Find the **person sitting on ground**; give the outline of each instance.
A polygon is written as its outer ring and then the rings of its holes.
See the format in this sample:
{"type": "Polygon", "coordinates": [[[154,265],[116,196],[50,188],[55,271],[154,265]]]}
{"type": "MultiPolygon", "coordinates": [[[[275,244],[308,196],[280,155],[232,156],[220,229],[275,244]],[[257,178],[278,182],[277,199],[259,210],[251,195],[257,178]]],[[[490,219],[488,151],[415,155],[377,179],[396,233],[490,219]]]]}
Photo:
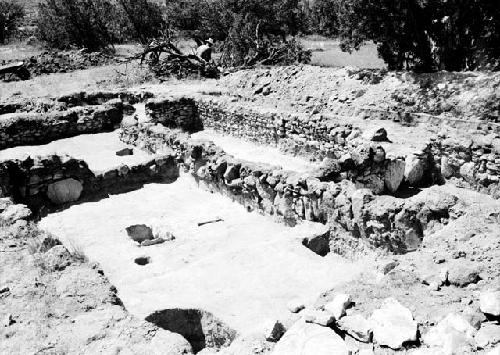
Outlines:
{"type": "Polygon", "coordinates": [[[212,38],[209,38],[205,43],[199,46],[197,50],[197,56],[204,60],[204,61],[209,62],[211,61],[212,53],[212,49],[214,42],[212,38]]]}

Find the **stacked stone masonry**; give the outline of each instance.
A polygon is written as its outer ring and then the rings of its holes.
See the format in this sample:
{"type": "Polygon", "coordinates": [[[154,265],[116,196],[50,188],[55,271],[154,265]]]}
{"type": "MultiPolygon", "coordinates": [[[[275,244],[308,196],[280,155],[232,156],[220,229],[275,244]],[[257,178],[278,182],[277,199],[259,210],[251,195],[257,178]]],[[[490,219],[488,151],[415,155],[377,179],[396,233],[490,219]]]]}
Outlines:
{"type": "Polygon", "coordinates": [[[48,113],[16,113],[0,115],[0,149],[4,149],[22,145],[35,145],[48,143],[54,140],[65,138],[87,133],[95,133],[111,131],[119,125],[123,117],[123,109],[121,100],[115,100],[103,105],[88,106],[73,108],[63,111],[56,111],[48,113]]]}
{"type": "MultiPolygon", "coordinates": [[[[332,114],[318,115],[292,113],[247,108],[242,105],[215,99],[202,98],[197,101],[199,109],[199,114],[204,127],[211,128],[221,133],[243,138],[263,144],[278,146],[282,151],[295,155],[301,155],[321,160],[326,157],[335,159],[342,163],[347,161],[363,149],[362,130],[350,124],[339,124],[335,114],[360,117],[366,114],[373,114],[372,110],[365,112],[353,108],[332,114]]],[[[417,186],[440,182],[448,179],[500,198],[499,170],[500,156],[500,141],[497,124],[485,122],[481,123],[469,122],[465,123],[459,120],[447,120],[451,128],[470,130],[477,133],[474,140],[466,139],[450,139],[445,136],[437,135],[430,137],[423,149],[413,152],[425,170],[419,181],[410,181],[410,185],[417,186]]],[[[412,114],[406,118],[396,113],[387,112],[376,115],[372,119],[389,119],[402,124],[438,124],[432,116],[412,114]]],[[[359,180],[359,176],[348,174],[345,177],[354,181],[359,180]]],[[[407,166],[412,157],[405,156],[393,158],[406,160],[407,166]]],[[[369,175],[366,170],[362,173],[369,175]]]]}
{"type": "Polygon", "coordinates": [[[111,193],[119,193],[128,191],[145,183],[156,182],[164,182],[169,183],[175,181],[178,176],[178,167],[173,156],[169,155],[157,155],[144,163],[132,166],[125,165],[97,174],[92,172],[84,161],[67,156],[52,155],[43,157],[27,158],[23,160],[11,160],[0,162],[0,197],[12,197],[16,202],[26,204],[35,212],[42,213],[65,206],[96,198],[104,197],[111,193]]]}
{"type": "Polygon", "coordinates": [[[389,196],[375,196],[370,189],[359,188],[350,180],[332,181],[324,181],[322,173],[300,174],[264,164],[258,164],[237,159],[225,153],[211,142],[190,139],[188,135],[179,130],[172,130],[159,124],[146,123],[122,129],[121,139],[128,144],[132,144],[151,153],[164,151],[173,149],[180,165],[190,172],[207,189],[224,194],[244,205],[249,211],[256,210],[273,217],[292,226],[301,220],[306,220],[327,223],[333,228],[337,225],[374,246],[385,248],[393,252],[402,253],[414,249],[422,240],[424,231],[431,221],[443,221],[451,204],[457,201],[451,197],[443,198],[439,196],[437,202],[426,209],[422,198],[417,196],[407,200],[389,196]],[[391,209],[381,208],[380,200],[390,200],[391,209]]]}

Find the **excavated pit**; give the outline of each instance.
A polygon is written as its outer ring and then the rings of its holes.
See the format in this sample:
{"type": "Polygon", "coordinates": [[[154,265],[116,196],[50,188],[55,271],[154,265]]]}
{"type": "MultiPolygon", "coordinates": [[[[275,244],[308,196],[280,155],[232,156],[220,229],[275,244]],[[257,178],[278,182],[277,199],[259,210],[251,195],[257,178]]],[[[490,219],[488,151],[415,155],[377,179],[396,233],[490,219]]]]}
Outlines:
{"type": "MultiPolygon", "coordinates": [[[[76,245],[90,260],[100,263],[128,309],[134,314],[165,329],[185,336],[196,353],[206,348],[217,349],[228,346],[237,335],[263,331],[267,322],[287,315],[285,304],[295,298],[311,300],[319,293],[355,278],[367,267],[365,261],[347,261],[336,254],[350,243],[365,242],[371,246],[398,253],[417,250],[428,229],[434,230],[451,218],[457,199],[431,186],[443,183],[445,177],[460,178],[475,186],[479,183],[476,175],[470,175],[462,165],[454,165],[454,142],[429,140],[425,130],[404,126],[398,121],[384,123],[392,141],[376,142],[365,133],[377,127],[382,121],[351,118],[348,124],[341,117],[294,115],[251,109],[203,97],[189,98],[152,98],[148,94],[121,104],[115,94],[96,96],[82,94],[58,100],[78,113],[86,112],[83,121],[71,119],[66,131],[57,131],[47,138],[34,138],[21,135],[6,145],[23,145],[0,151],[0,161],[7,162],[7,180],[0,174],[1,188],[39,212],[45,210],[40,225],[70,246],[76,245]],[[135,223],[176,236],[165,243],[139,244],[128,238],[126,229],[135,223]],[[53,186],[70,180],[82,183],[82,194],[58,206],[46,201],[53,186]],[[49,156],[70,154],[73,168],[68,169],[68,159],[35,159],[35,164],[26,168],[27,156],[49,156]],[[126,118],[118,131],[114,112],[135,114],[126,118]],[[88,122],[88,117],[101,119],[96,126],[88,122]],[[453,162],[443,168],[447,158],[453,162]]],[[[22,117],[4,126],[2,134],[31,120],[22,117]]],[[[470,147],[459,153],[471,165],[478,164],[470,147]]],[[[60,124],[57,117],[50,122],[60,124]]]]}
{"type": "Polygon", "coordinates": [[[146,317],[146,320],[162,328],[182,335],[191,345],[195,354],[206,348],[214,349],[218,349],[229,346],[238,333],[219,320],[211,313],[197,309],[165,309],[154,313],[146,317]]]}

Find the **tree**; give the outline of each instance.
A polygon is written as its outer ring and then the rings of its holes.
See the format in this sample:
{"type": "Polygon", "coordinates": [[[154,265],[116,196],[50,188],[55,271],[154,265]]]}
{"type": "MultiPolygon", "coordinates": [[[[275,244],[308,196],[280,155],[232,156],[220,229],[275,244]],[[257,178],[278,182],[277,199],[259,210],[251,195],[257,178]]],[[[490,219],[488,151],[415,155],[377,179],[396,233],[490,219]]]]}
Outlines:
{"type": "Polygon", "coordinates": [[[116,9],[109,0],[46,0],[39,4],[38,19],[38,34],[40,39],[44,41],[51,47],[62,49],[74,46],[91,50],[97,50],[108,48],[113,45],[114,38],[110,29],[112,21],[115,17],[116,9]]]}
{"type": "Polygon", "coordinates": [[[18,3],[14,1],[10,0],[0,0],[0,44],[5,44],[6,42],[16,29],[19,23],[25,15],[24,7],[18,3]]]}
{"type": "Polygon", "coordinates": [[[158,4],[152,2],[147,0],[118,0],[128,20],[131,25],[134,38],[139,40],[143,44],[149,43],[152,39],[160,36],[165,26],[165,22],[162,15],[162,11],[158,4]]]}
{"type": "Polygon", "coordinates": [[[332,37],[338,35],[338,8],[336,0],[315,0],[312,4],[308,10],[308,15],[310,31],[314,33],[332,37]]]}
{"type": "Polygon", "coordinates": [[[377,44],[379,54],[392,70],[411,69],[419,71],[431,71],[441,69],[454,71],[467,69],[471,70],[488,66],[498,68],[500,56],[500,10],[496,0],[335,0],[338,11],[336,17],[342,49],[349,51],[359,49],[361,44],[369,40],[377,44]]]}

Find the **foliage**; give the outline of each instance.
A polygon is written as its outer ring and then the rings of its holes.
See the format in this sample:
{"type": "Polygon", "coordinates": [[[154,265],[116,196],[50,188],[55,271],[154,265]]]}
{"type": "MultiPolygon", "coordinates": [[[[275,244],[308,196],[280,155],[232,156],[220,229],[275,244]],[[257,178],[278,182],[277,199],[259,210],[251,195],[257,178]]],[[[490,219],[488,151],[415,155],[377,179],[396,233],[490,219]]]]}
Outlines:
{"type": "Polygon", "coordinates": [[[306,29],[306,20],[299,0],[186,0],[174,0],[167,3],[166,10],[166,16],[169,23],[174,29],[185,31],[194,36],[205,38],[211,37],[223,42],[230,34],[234,26],[243,19],[251,23],[259,22],[261,32],[265,34],[278,35],[284,38],[288,35],[294,36],[306,29]]]}
{"type": "Polygon", "coordinates": [[[265,36],[260,33],[259,24],[250,23],[240,18],[233,26],[229,35],[222,47],[222,55],[220,61],[221,65],[229,67],[261,65],[289,65],[303,63],[309,63],[311,59],[311,52],[303,49],[300,43],[293,38],[290,40],[285,40],[279,36],[269,34],[265,36]]]}
{"type": "Polygon", "coordinates": [[[484,67],[486,63],[493,63],[499,59],[500,11],[495,0],[403,0],[399,1],[387,0],[336,0],[338,29],[343,49],[350,51],[357,48],[368,39],[377,44],[379,53],[390,69],[413,69],[419,71],[430,71],[438,69],[452,70],[475,69],[484,67]]]}
{"type": "Polygon", "coordinates": [[[118,0],[125,17],[128,21],[132,30],[132,38],[139,40],[142,44],[146,44],[154,38],[159,37],[165,27],[165,22],[162,15],[162,11],[159,5],[148,0],[118,0]]]}
{"type": "Polygon", "coordinates": [[[310,7],[307,8],[307,15],[309,30],[309,32],[332,37],[338,35],[338,9],[336,0],[315,0],[310,7]]]}
{"type": "Polygon", "coordinates": [[[63,49],[73,46],[87,48],[92,51],[111,47],[114,40],[111,30],[111,22],[116,12],[116,7],[108,0],[46,0],[39,4],[38,19],[38,24],[39,38],[44,41],[51,47],[63,49]]]}
{"type": "Polygon", "coordinates": [[[18,3],[12,0],[0,0],[0,44],[5,44],[15,31],[19,23],[25,15],[24,7],[18,3]]]}

